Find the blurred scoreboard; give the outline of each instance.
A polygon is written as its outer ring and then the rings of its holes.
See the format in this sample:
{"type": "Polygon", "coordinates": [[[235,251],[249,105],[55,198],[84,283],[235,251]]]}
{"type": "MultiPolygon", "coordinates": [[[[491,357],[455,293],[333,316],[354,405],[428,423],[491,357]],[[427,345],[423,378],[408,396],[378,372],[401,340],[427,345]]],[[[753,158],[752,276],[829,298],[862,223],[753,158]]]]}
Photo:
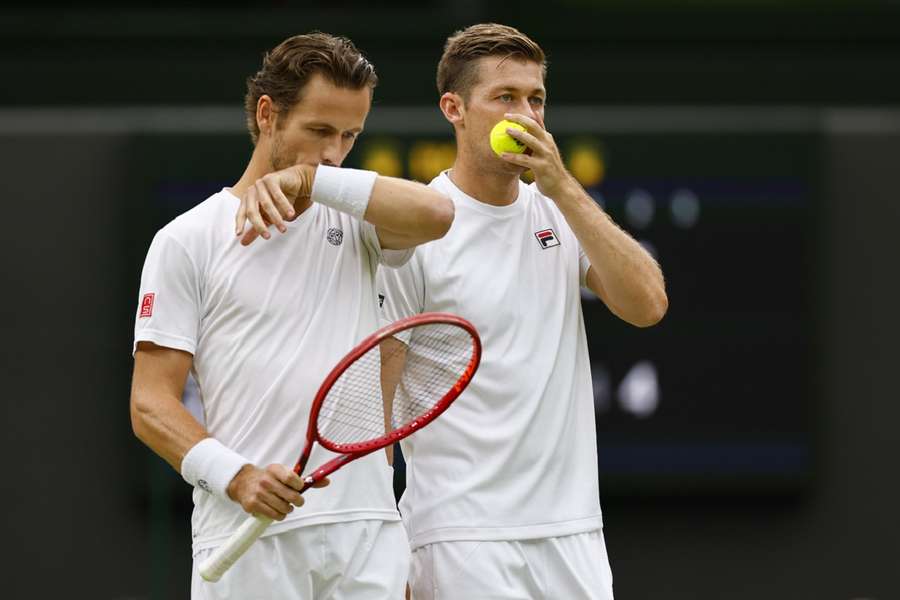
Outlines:
{"type": "MultiPolygon", "coordinates": [[[[739,112],[705,118],[701,110],[688,119],[643,119],[637,110],[620,119],[598,110],[598,120],[582,111],[549,123],[570,170],[611,217],[658,259],[666,278],[670,307],[665,319],[655,327],[640,330],[619,320],[590,292],[583,292],[583,307],[591,355],[601,488],[603,496],[742,493],[782,494],[802,491],[812,477],[814,300],[818,263],[815,249],[821,136],[801,121],[757,115],[756,121],[739,112]]],[[[239,177],[249,153],[245,135],[189,136],[173,144],[171,139],[141,145],[147,159],[168,156],[164,175],[149,182],[158,209],[154,229],[239,177]]],[[[456,152],[449,127],[431,115],[424,126],[416,114],[396,113],[393,118],[376,119],[374,111],[369,127],[344,165],[427,181],[452,164],[456,152]]],[[[396,488],[404,487],[401,473],[396,488]]]]}
{"type": "MultiPolygon", "coordinates": [[[[811,477],[811,363],[813,320],[811,310],[817,264],[814,249],[818,138],[812,134],[776,132],[682,133],[555,134],[569,168],[599,205],[658,259],[666,276],[670,307],[664,322],[650,329],[637,329],[615,318],[591,292],[583,292],[583,306],[591,355],[602,488],[612,494],[668,494],[720,492],[789,492],[801,490],[811,477]]],[[[363,167],[426,181],[453,163],[453,139],[397,136],[362,141],[355,157],[363,167]]]]}

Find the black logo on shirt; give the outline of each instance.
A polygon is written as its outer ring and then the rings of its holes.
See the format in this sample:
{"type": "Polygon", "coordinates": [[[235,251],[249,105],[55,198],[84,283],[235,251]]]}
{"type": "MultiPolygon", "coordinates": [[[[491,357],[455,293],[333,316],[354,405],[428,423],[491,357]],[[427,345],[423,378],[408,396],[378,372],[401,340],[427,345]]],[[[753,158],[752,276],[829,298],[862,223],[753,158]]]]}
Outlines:
{"type": "Polygon", "coordinates": [[[338,246],[342,244],[343,236],[343,230],[336,228],[329,228],[327,231],[326,238],[329,243],[335,246],[338,246]]]}

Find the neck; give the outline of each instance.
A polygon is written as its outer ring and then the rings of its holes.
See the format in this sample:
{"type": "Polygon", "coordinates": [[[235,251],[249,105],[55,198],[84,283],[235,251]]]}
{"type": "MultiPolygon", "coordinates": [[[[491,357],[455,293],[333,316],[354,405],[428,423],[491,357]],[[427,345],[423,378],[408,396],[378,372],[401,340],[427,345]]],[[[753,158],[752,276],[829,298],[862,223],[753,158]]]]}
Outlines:
{"type": "Polygon", "coordinates": [[[483,203],[498,206],[503,206],[513,204],[518,196],[519,176],[515,173],[485,170],[483,165],[479,165],[478,161],[464,153],[459,153],[449,174],[451,181],[462,191],[469,196],[483,203]]]}
{"type": "Polygon", "coordinates": [[[263,155],[267,154],[257,145],[243,174],[237,183],[232,187],[232,191],[235,196],[241,198],[245,195],[247,191],[257,180],[271,172],[271,166],[263,155]]]}
{"type": "MultiPolygon", "coordinates": [[[[268,151],[257,146],[243,174],[237,183],[231,187],[231,191],[237,198],[243,198],[251,186],[256,183],[259,179],[273,171],[270,160],[268,157],[268,151]]],[[[301,214],[313,204],[309,197],[305,197],[300,199],[296,198],[290,199],[293,205],[295,212],[295,218],[301,214]]]]}

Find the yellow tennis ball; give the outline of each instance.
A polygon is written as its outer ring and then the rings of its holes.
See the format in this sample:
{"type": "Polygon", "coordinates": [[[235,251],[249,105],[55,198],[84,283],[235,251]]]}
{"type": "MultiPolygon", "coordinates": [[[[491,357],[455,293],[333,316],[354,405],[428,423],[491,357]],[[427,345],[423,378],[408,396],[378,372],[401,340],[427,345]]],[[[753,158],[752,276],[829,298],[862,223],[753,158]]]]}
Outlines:
{"type": "Polygon", "coordinates": [[[502,120],[493,127],[490,133],[490,146],[499,157],[505,152],[514,153],[523,153],[527,149],[526,145],[511,136],[506,132],[507,128],[511,128],[523,131],[528,131],[525,127],[518,123],[507,120],[502,120]]]}

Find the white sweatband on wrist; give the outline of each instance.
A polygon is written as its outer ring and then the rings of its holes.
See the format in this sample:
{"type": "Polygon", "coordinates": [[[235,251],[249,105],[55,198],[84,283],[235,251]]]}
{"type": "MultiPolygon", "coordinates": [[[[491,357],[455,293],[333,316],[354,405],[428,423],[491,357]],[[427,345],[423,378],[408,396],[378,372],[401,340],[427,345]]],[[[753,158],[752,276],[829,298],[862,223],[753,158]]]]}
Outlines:
{"type": "Polygon", "coordinates": [[[182,460],[181,469],[182,476],[188,483],[220,498],[230,500],[227,492],[227,488],[232,479],[243,466],[251,462],[211,437],[204,439],[190,449],[182,460]]]}
{"type": "Polygon", "coordinates": [[[318,165],[315,175],[311,195],[311,200],[348,214],[361,221],[365,214],[374,184],[378,174],[373,171],[334,167],[326,165],[318,165]]]}

